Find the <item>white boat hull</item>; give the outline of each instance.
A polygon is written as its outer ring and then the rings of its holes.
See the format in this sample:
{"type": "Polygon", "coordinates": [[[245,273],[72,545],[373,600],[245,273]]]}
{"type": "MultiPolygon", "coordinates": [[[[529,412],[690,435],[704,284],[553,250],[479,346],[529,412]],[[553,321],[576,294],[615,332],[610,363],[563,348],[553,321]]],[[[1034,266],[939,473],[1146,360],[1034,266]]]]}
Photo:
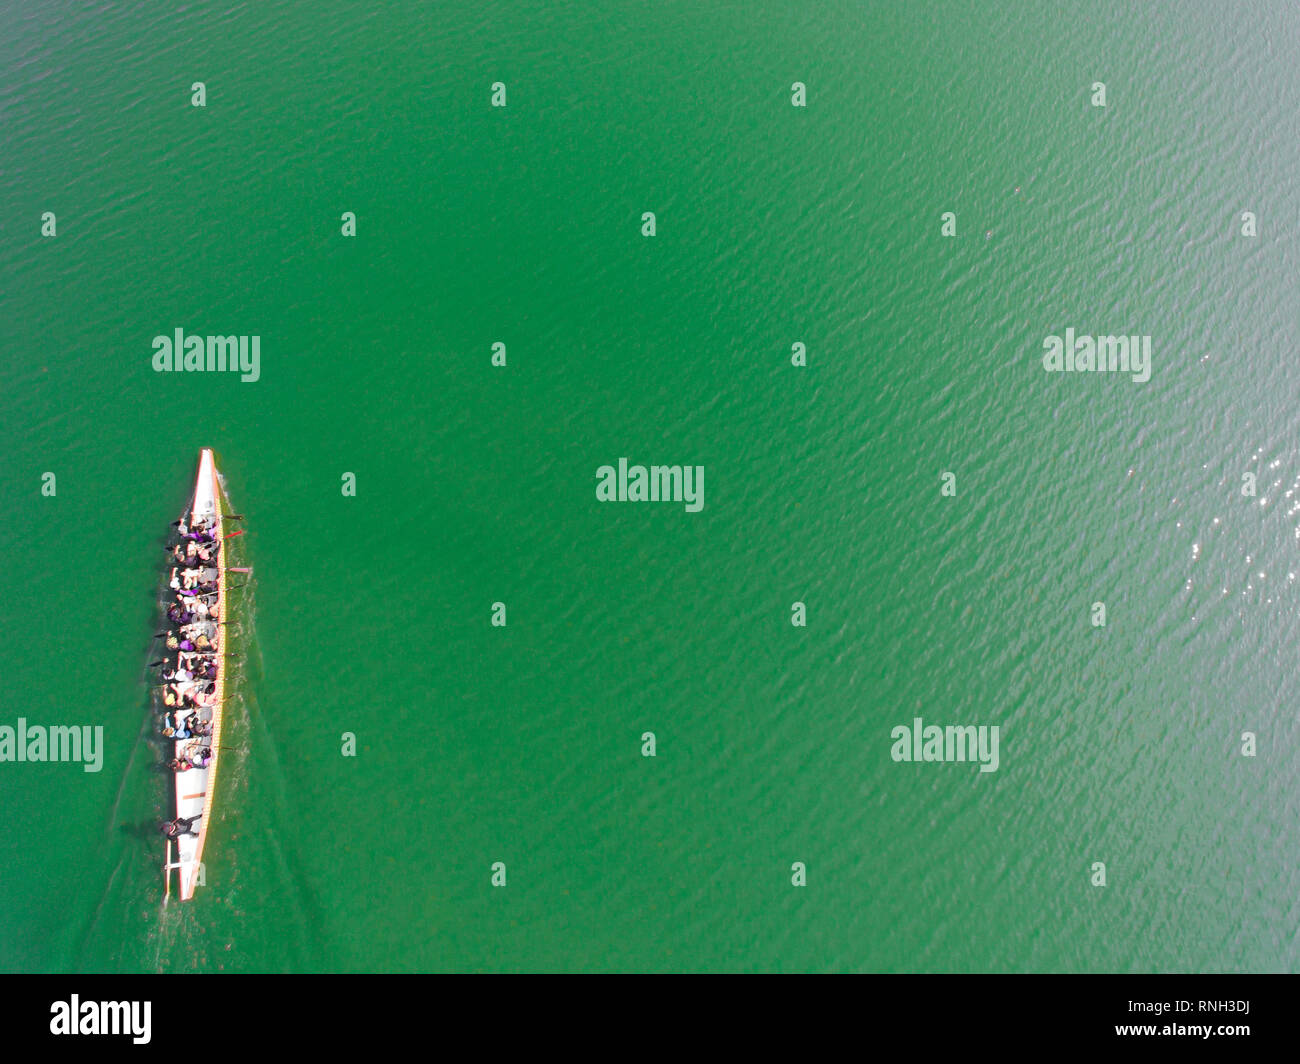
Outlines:
{"type": "MultiPolygon", "coordinates": [[[[182,900],[191,899],[197,886],[203,881],[203,852],[211,819],[220,753],[226,677],[226,629],[218,625],[215,640],[215,657],[217,668],[214,704],[199,710],[199,719],[212,721],[211,735],[203,739],[203,745],[211,748],[211,757],[206,766],[174,773],[175,818],[199,818],[192,827],[196,834],[183,834],[176,839],[177,851],[175,862],[167,864],[169,877],[171,868],[176,868],[179,876],[179,894],[182,900]]],[[[204,517],[215,517],[214,533],[223,545],[217,557],[219,620],[226,621],[227,560],[222,513],[222,493],[212,449],[202,449],[193,499],[187,517],[189,523],[204,517]]],[[[194,739],[175,740],[173,757],[179,760],[194,739]]]]}

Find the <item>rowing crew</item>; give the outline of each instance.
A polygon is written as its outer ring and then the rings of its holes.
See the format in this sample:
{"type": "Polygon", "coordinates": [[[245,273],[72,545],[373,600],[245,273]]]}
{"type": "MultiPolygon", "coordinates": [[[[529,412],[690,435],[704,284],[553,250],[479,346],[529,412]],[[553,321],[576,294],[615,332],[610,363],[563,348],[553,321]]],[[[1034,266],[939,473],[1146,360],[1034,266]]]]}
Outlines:
{"type": "Polygon", "coordinates": [[[183,708],[215,705],[217,700],[215,684],[206,682],[175,683],[167,686],[164,692],[164,704],[169,707],[183,708]]]}
{"type": "Polygon", "coordinates": [[[163,716],[162,734],[168,739],[179,740],[189,739],[196,736],[201,737],[211,736],[212,730],[212,720],[199,720],[196,713],[169,712],[163,716]]]}
{"type": "Polygon", "coordinates": [[[177,681],[183,683],[198,679],[215,679],[217,675],[217,666],[215,661],[196,653],[178,654],[175,660],[165,658],[161,660],[161,676],[164,681],[177,681]]]}
{"type": "Polygon", "coordinates": [[[191,539],[184,543],[178,543],[166,548],[171,559],[176,562],[193,564],[202,563],[211,563],[215,558],[220,548],[220,541],[208,534],[209,539],[201,545],[196,541],[191,539]]]}
{"type": "Polygon", "coordinates": [[[202,621],[215,621],[219,619],[219,605],[216,601],[208,603],[203,597],[196,597],[183,601],[179,601],[170,605],[166,613],[169,622],[179,628],[186,627],[202,621]]]}
{"type": "Polygon", "coordinates": [[[176,565],[172,570],[169,586],[187,597],[202,593],[197,589],[204,588],[215,588],[219,574],[215,567],[207,566],[188,567],[183,569],[176,565]]]}
{"type": "Polygon", "coordinates": [[[205,768],[211,762],[212,750],[207,747],[201,748],[195,743],[187,747],[185,753],[179,758],[174,758],[168,765],[171,771],[179,773],[195,768],[205,768]]]}
{"type": "Polygon", "coordinates": [[[208,514],[197,517],[188,527],[184,518],[174,522],[180,538],[199,544],[210,544],[215,542],[216,538],[212,531],[216,523],[216,517],[208,514]]]}
{"type": "Polygon", "coordinates": [[[176,631],[169,631],[165,646],[170,650],[178,650],[188,652],[213,650],[216,646],[207,628],[215,628],[215,624],[204,628],[198,627],[203,622],[195,622],[176,631]]]}
{"type": "Polygon", "coordinates": [[[217,705],[218,664],[210,654],[217,649],[219,636],[219,542],[213,532],[216,518],[200,518],[188,527],[184,519],[176,522],[182,542],[168,549],[174,563],[168,584],[175,595],[166,612],[172,629],[167,632],[166,647],[175,653],[162,660],[163,700],[166,707],[161,723],[162,736],[172,741],[194,740],[178,750],[166,766],[178,773],[208,766],[213,753],[202,741],[213,733],[213,721],[199,719],[202,708],[217,705]]]}
{"type": "MultiPolygon", "coordinates": [[[[186,612],[182,614],[187,620],[168,632],[165,645],[167,649],[188,652],[204,652],[216,649],[217,629],[220,622],[214,619],[217,614],[210,605],[207,610],[208,617],[198,620],[192,612],[186,612]]],[[[168,615],[170,620],[172,615],[169,607],[168,615]]]]}

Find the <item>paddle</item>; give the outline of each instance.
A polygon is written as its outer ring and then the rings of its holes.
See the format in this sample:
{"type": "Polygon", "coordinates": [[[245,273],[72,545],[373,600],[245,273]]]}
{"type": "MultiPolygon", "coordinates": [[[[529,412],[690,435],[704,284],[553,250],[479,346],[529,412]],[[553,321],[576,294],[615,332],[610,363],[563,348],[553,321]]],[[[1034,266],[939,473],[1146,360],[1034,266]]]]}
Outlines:
{"type": "Polygon", "coordinates": [[[234,538],[238,536],[243,535],[245,530],[242,529],[228,534],[223,537],[225,539],[229,539],[234,538]]]}

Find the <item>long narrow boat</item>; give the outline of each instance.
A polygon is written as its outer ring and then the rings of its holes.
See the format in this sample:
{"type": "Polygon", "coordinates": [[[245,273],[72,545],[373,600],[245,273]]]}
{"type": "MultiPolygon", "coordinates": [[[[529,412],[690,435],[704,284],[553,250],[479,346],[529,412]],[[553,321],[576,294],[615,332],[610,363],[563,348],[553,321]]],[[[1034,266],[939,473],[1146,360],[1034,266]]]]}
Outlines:
{"type": "MultiPolygon", "coordinates": [[[[167,839],[168,856],[164,866],[166,889],[170,893],[170,872],[178,870],[180,899],[189,901],[202,878],[202,861],[207,834],[210,826],[220,757],[223,714],[226,694],[226,628],[217,624],[211,649],[205,656],[216,663],[215,696],[206,695],[204,701],[209,703],[190,712],[204,728],[210,722],[210,735],[202,737],[201,744],[210,749],[210,756],[205,765],[174,772],[175,818],[193,821],[193,829],[176,837],[176,861],[171,860],[172,839],[167,839]]],[[[218,477],[213,450],[206,448],[201,451],[197,477],[191,504],[181,522],[184,529],[204,524],[220,546],[215,562],[217,572],[216,599],[219,621],[226,621],[228,560],[224,535],[225,517],[222,511],[223,492],[218,477]]],[[[197,741],[191,736],[167,744],[177,760],[182,760],[197,741]]]]}

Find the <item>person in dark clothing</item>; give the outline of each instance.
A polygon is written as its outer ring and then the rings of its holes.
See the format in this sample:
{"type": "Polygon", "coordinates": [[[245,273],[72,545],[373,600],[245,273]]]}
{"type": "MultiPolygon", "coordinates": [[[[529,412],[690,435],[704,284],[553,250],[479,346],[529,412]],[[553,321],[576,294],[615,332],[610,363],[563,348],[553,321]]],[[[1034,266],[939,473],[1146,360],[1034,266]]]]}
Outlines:
{"type": "Polygon", "coordinates": [[[184,818],[179,817],[168,823],[161,825],[161,831],[169,838],[177,838],[185,834],[198,835],[193,829],[194,822],[201,818],[201,813],[192,817],[184,818]]]}

